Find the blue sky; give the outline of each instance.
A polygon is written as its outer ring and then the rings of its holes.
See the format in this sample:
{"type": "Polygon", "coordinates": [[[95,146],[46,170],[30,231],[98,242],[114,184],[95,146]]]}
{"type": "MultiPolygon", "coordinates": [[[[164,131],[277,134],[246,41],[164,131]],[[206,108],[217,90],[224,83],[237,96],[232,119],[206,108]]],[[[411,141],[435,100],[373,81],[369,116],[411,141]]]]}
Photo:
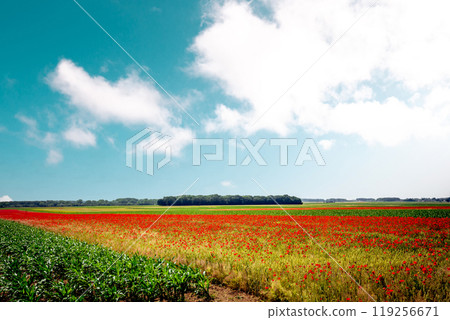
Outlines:
{"type": "Polygon", "coordinates": [[[0,59],[0,199],[26,200],[49,199],[114,199],[120,197],[155,198],[182,193],[198,178],[187,194],[266,194],[253,179],[271,194],[289,194],[307,198],[328,197],[449,197],[450,87],[449,48],[450,24],[445,14],[445,0],[424,6],[422,1],[381,1],[372,9],[367,1],[184,1],[155,1],[81,0],[77,2],[144,68],[145,72],[73,1],[18,1],[0,3],[1,44],[0,59]],[[126,140],[147,127],[171,136],[172,161],[151,176],[126,166],[126,140]],[[192,142],[193,138],[231,139],[268,140],[260,150],[269,165],[260,167],[254,160],[246,167],[240,163],[249,154],[240,142],[238,149],[238,166],[227,166],[227,150],[223,161],[203,161],[200,166],[192,166],[192,142]],[[293,164],[306,138],[313,138],[326,163],[322,167],[312,160],[298,166],[293,164]],[[289,147],[289,162],[286,167],[279,164],[279,148],[269,145],[269,139],[296,138],[299,145],[289,147]]]}

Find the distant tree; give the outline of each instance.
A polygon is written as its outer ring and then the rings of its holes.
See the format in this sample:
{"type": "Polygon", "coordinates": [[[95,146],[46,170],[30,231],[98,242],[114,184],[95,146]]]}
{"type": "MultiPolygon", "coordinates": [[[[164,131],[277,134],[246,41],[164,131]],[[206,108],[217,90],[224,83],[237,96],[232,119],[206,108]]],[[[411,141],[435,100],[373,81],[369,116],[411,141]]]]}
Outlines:
{"type": "Polygon", "coordinates": [[[382,198],[377,198],[376,202],[377,201],[382,202],[388,202],[401,201],[401,199],[397,197],[384,197],[382,198]]]}
{"type": "Polygon", "coordinates": [[[287,195],[265,196],[254,196],[246,195],[242,196],[238,195],[228,195],[222,196],[215,194],[211,195],[183,195],[175,202],[176,197],[165,197],[157,201],[157,204],[163,206],[168,206],[173,204],[176,206],[203,205],[236,205],[275,204],[276,202],[280,204],[303,204],[300,198],[287,195]]]}
{"type": "Polygon", "coordinates": [[[60,200],[32,201],[22,201],[0,202],[0,208],[6,208],[29,207],[60,207],[83,206],[102,206],[121,205],[125,206],[130,205],[156,205],[157,201],[156,199],[146,199],[140,200],[133,198],[123,198],[119,199],[110,201],[102,199],[100,200],[90,200],[84,201],[80,199],[75,201],[60,200]]]}
{"type": "Polygon", "coordinates": [[[373,198],[356,198],[356,201],[367,202],[372,202],[376,200],[373,198]]]}

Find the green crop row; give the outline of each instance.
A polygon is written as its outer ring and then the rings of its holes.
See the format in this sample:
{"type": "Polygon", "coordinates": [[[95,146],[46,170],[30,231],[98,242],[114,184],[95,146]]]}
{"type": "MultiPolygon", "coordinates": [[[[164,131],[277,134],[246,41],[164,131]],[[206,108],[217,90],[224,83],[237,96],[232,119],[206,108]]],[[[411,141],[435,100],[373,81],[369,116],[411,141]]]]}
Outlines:
{"type": "Polygon", "coordinates": [[[286,216],[288,214],[292,216],[350,216],[373,217],[412,217],[435,218],[450,218],[450,209],[382,209],[349,209],[329,210],[325,209],[309,210],[286,210],[286,213],[282,210],[262,210],[236,211],[232,210],[224,211],[203,211],[183,210],[168,212],[167,215],[172,214],[193,214],[236,215],[263,215],[286,216]]]}
{"type": "Polygon", "coordinates": [[[201,298],[209,298],[209,280],[201,270],[160,259],[154,259],[137,255],[130,256],[96,245],[90,244],[10,221],[0,220],[0,301],[161,301],[184,301],[186,293],[192,293],[201,298]]]}
{"type": "MultiPolygon", "coordinates": [[[[104,213],[109,214],[154,214],[159,215],[165,212],[166,215],[176,214],[199,215],[281,215],[285,217],[286,213],[278,207],[271,207],[247,206],[243,207],[237,206],[224,206],[215,208],[211,207],[191,206],[193,207],[173,207],[168,210],[164,207],[158,207],[154,206],[153,208],[143,208],[132,210],[126,207],[114,207],[114,211],[107,207],[95,210],[89,207],[57,208],[26,208],[23,210],[30,211],[69,214],[100,214],[104,213]],[[264,209],[265,210],[255,210],[253,209],[264,209]]],[[[428,209],[424,208],[404,209],[392,209],[388,207],[372,209],[346,209],[339,209],[315,208],[312,210],[303,210],[307,207],[302,207],[297,210],[293,210],[291,206],[283,206],[290,215],[297,216],[390,216],[411,217],[450,218],[450,210],[448,206],[447,207],[428,209]]]]}

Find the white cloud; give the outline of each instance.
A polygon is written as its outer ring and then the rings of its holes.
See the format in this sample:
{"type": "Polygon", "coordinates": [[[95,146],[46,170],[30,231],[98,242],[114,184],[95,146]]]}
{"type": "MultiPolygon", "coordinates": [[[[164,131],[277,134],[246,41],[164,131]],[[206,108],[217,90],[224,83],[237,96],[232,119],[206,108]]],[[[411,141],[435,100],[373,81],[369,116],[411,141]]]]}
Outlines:
{"type": "Polygon", "coordinates": [[[26,125],[27,125],[30,133],[37,131],[37,121],[34,119],[21,114],[17,114],[16,117],[17,119],[26,125]]]}
{"type": "Polygon", "coordinates": [[[26,134],[28,138],[34,142],[44,146],[48,146],[52,145],[56,142],[57,138],[55,133],[49,132],[44,132],[39,130],[37,121],[33,118],[24,115],[18,114],[16,116],[17,119],[27,126],[26,134]]]}
{"type": "Polygon", "coordinates": [[[95,146],[96,144],[96,137],[92,132],[87,129],[81,128],[74,126],[71,127],[71,128],[66,131],[65,131],[63,135],[66,140],[69,141],[78,147],[91,146],[95,146]]]}
{"type": "Polygon", "coordinates": [[[106,137],[107,142],[111,144],[113,146],[115,146],[115,139],[111,137],[106,137]]]}
{"type": "Polygon", "coordinates": [[[131,73],[115,82],[111,82],[101,76],[91,76],[81,67],[77,66],[70,60],[62,59],[58,64],[55,70],[48,76],[47,81],[53,89],[65,95],[68,99],[70,104],[76,107],[79,111],[81,116],[100,123],[118,123],[126,125],[144,125],[173,137],[171,141],[172,150],[175,155],[179,154],[181,149],[193,139],[192,130],[184,128],[179,125],[180,120],[175,117],[171,111],[169,103],[150,82],[142,80],[136,73],[131,73]]]}
{"type": "Polygon", "coordinates": [[[232,186],[232,182],[230,181],[223,181],[222,180],[221,185],[225,187],[230,187],[232,186]]]}
{"type": "Polygon", "coordinates": [[[56,134],[50,132],[46,132],[44,136],[43,136],[41,140],[44,144],[48,145],[52,145],[52,144],[56,143],[57,139],[56,134]]]}
{"type": "Polygon", "coordinates": [[[216,118],[208,120],[206,122],[205,130],[208,132],[229,131],[233,131],[240,127],[243,121],[246,121],[246,118],[240,114],[238,110],[234,110],[229,108],[222,104],[215,109],[216,118]]]}
{"type": "Polygon", "coordinates": [[[59,163],[63,160],[63,156],[62,153],[57,150],[51,149],[50,149],[48,153],[47,158],[46,160],[47,164],[54,165],[59,163]]]}
{"type": "Polygon", "coordinates": [[[111,83],[101,76],[91,76],[82,68],[77,66],[70,60],[62,59],[57,66],[53,73],[48,76],[48,82],[52,88],[68,97],[70,103],[82,111],[86,112],[101,122],[116,122],[130,124],[141,124],[146,122],[149,124],[155,124],[159,121],[167,124],[170,113],[159,106],[163,102],[162,98],[157,90],[134,74],[119,80],[115,83],[111,83]]]}
{"type": "Polygon", "coordinates": [[[15,117],[24,124],[26,125],[26,138],[34,144],[43,149],[47,149],[48,153],[46,162],[49,164],[56,164],[62,161],[63,157],[61,152],[53,150],[58,140],[57,135],[51,132],[42,131],[38,128],[38,124],[35,119],[18,113],[15,117]]]}
{"type": "Polygon", "coordinates": [[[9,202],[14,201],[7,195],[2,196],[0,198],[0,202],[9,202]]]}
{"type": "Polygon", "coordinates": [[[319,146],[325,150],[329,150],[334,144],[335,141],[333,140],[323,139],[318,142],[319,146]]]}
{"type": "Polygon", "coordinates": [[[282,135],[287,135],[299,126],[317,135],[329,133],[356,134],[369,143],[396,145],[411,138],[424,139],[450,136],[450,69],[446,68],[450,54],[450,21],[447,16],[449,5],[447,1],[381,1],[371,9],[310,69],[312,65],[329,47],[370,5],[371,1],[325,0],[320,1],[268,0],[263,2],[271,13],[270,19],[257,14],[247,2],[226,1],[221,5],[213,6],[209,15],[211,22],[195,39],[191,49],[197,55],[191,69],[198,75],[214,80],[227,94],[240,100],[245,107],[238,109],[221,104],[216,107],[214,117],[205,122],[207,131],[240,131],[249,134],[261,130],[269,130],[282,135]],[[307,73],[265,114],[266,110],[308,69],[307,73]],[[424,102],[419,104],[420,99],[412,99],[419,90],[424,102]]]}

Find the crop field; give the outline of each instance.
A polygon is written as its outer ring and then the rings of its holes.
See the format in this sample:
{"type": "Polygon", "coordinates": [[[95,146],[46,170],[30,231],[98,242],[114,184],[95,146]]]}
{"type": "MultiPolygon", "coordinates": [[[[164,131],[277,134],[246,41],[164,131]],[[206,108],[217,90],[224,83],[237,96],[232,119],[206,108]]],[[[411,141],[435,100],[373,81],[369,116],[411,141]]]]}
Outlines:
{"type": "MultiPolygon", "coordinates": [[[[22,223],[2,222],[2,249],[29,240],[32,230],[45,229],[47,237],[56,234],[67,243],[65,250],[72,250],[70,241],[105,250],[111,255],[126,251],[129,259],[147,259],[151,265],[162,259],[174,270],[186,267],[193,276],[182,287],[203,296],[207,296],[208,281],[244,291],[268,301],[450,301],[450,206],[431,204],[415,204],[399,203],[378,205],[358,204],[305,205],[300,207],[288,206],[285,212],[274,206],[245,206],[173,207],[144,206],[130,207],[98,207],[42,208],[18,210],[0,210],[0,220],[9,220],[22,223]],[[5,228],[9,230],[9,235],[3,236],[5,228]],[[198,269],[206,272],[208,279],[198,269]]],[[[23,265],[21,275],[27,279],[28,286],[37,286],[40,275],[27,275],[27,264],[37,255],[32,252],[21,254],[17,248],[14,254],[2,252],[1,273],[3,287],[9,273],[4,268],[11,256],[18,257],[23,265]]],[[[135,271],[118,269],[116,279],[132,274],[129,279],[145,271],[143,267],[135,271]]],[[[76,291],[80,284],[65,274],[56,277],[55,281],[67,279],[66,285],[76,291]]],[[[133,300],[129,292],[120,297],[105,295],[104,300],[133,300]]],[[[183,291],[170,299],[160,293],[152,297],[159,297],[163,300],[182,300],[183,291]]],[[[61,256],[52,255],[54,262],[66,255],[65,251],[59,251],[61,256]]],[[[76,273],[82,266],[76,264],[67,268],[76,273]]],[[[90,296],[87,300],[101,300],[102,293],[98,297],[90,296]]],[[[108,284],[100,285],[106,293],[108,284]]],[[[116,284],[116,288],[129,288],[116,284]]],[[[162,277],[162,287],[166,280],[162,277]]]]}
{"type": "Polygon", "coordinates": [[[193,293],[201,297],[208,298],[209,279],[199,270],[165,261],[136,255],[130,256],[124,255],[101,246],[89,244],[55,234],[50,232],[9,221],[0,220],[0,301],[156,301],[160,300],[175,301],[183,301],[186,293],[193,293]]]}

